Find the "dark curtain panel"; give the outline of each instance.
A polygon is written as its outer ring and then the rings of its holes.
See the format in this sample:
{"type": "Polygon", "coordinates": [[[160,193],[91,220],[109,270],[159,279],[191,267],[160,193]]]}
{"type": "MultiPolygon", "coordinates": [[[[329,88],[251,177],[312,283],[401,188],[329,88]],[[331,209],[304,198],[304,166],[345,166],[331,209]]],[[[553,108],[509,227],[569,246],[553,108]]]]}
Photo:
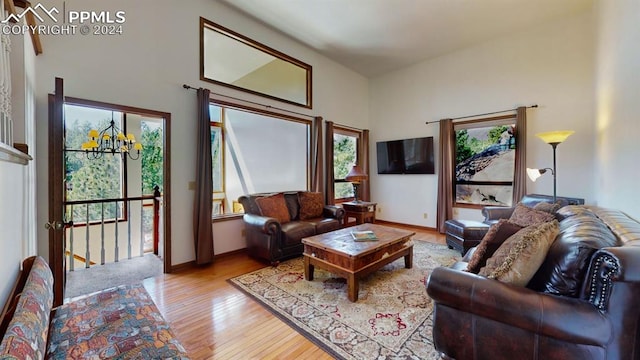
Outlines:
{"type": "Polygon", "coordinates": [[[440,129],[440,133],[439,137],[440,145],[439,151],[438,186],[437,213],[437,230],[441,233],[445,233],[445,222],[449,219],[453,218],[453,171],[455,151],[455,135],[453,127],[453,122],[450,118],[439,121],[440,129]]]}
{"type": "Polygon", "coordinates": [[[514,170],[513,195],[513,206],[527,193],[526,187],[527,183],[526,168],[526,107],[517,107],[515,135],[516,137],[516,150],[514,170]]]}
{"type": "Polygon", "coordinates": [[[369,179],[363,182],[360,187],[361,191],[360,198],[365,201],[370,201],[370,180],[371,176],[370,169],[370,164],[369,141],[369,130],[366,129],[362,131],[362,135],[361,140],[362,144],[361,165],[363,170],[365,174],[369,175],[369,179]]]}
{"type": "Polygon", "coordinates": [[[193,223],[194,231],[194,241],[196,261],[197,265],[212,263],[214,254],[213,247],[212,216],[212,165],[211,142],[209,104],[210,90],[200,88],[197,92],[197,112],[196,171],[196,183],[194,205],[193,223]]]}
{"type": "Polygon", "coordinates": [[[334,155],[333,151],[334,147],[333,143],[334,133],[334,123],[328,120],[326,123],[325,148],[325,156],[326,162],[325,166],[326,176],[325,175],[326,183],[325,190],[326,202],[329,206],[335,204],[334,177],[334,166],[333,161],[334,155]]]}
{"type": "Polygon", "coordinates": [[[323,192],[323,176],[322,171],[323,163],[322,140],[322,127],[323,117],[315,117],[313,121],[312,137],[311,144],[312,157],[311,172],[312,176],[311,181],[311,191],[318,192],[323,192]]]}

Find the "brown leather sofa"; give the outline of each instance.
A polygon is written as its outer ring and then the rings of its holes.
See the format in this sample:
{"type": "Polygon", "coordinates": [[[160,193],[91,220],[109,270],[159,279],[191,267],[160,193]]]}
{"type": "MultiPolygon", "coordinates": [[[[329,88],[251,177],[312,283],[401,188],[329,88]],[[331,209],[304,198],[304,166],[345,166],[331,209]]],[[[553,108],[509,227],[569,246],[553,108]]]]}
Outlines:
{"type": "Polygon", "coordinates": [[[301,216],[301,200],[314,193],[303,191],[292,191],[280,193],[260,193],[245,195],[238,198],[244,209],[245,213],[243,217],[246,231],[246,239],[249,256],[266,260],[275,265],[284,259],[299,256],[303,253],[303,245],[300,239],[307,237],[339,229],[342,225],[343,219],[345,214],[344,209],[338,206],[322,204],[319,216],[311,218],[301,216]],[[273,196],[283,194],[289,216],[288,221],[283,222],[274,217],[264,216],[260,208],[258,199],[273,196]]]}
{"type": "Polygon", "coordinates": [[[434,346],[446,358],[459,359],[640,359],[640,224],[620,211],[590,206],[566,206],[556,212],[560,220],[560,231],[540,268],[526,287],[518,287],[464,271],[467,260],[471,258],[473,249],[459,262],[450,267],[438,267],[431,273],[427,283],[427,292],[434,302],[433,329],[434,346]]]}

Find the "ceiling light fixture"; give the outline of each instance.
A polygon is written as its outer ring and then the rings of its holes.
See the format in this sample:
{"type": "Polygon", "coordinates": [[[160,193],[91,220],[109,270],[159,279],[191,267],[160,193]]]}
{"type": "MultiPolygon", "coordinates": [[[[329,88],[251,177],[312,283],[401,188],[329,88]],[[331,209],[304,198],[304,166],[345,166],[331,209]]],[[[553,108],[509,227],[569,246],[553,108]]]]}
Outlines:
{"type": "Polygon", "coordinates": [[[126,135],[115,125],[114,117],[114,113],[112,110],[112,118],[108,127],[101,131],[91,129],[88,134],[88,141],[82,144],[81,148],[89,159],[97,159],[102,157],[105,153],[109,153],[113,155],[120,154],[123,159],[127,156],[133,160],[137,160],[140,156],[140,152],[143,148],[142,144],[136,141],[135,137],[131,132],[126,135]]]}

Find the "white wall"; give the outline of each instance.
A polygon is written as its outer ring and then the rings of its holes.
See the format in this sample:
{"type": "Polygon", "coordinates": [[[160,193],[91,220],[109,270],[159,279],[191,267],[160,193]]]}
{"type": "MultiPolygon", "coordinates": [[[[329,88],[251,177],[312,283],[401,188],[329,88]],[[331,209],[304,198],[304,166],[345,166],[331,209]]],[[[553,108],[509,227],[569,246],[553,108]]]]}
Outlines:
{"type": "MultiPolygon", "coordinates": [[[[196,99],[195,92],[184,90],[182,84],[206,87],[214,91],[308,114],[322,116],[326,119],[356,127],[368,127],[368,83],[365,78],[289,39],[241,15],[222,4],[209,0],[191,0],[184,4],[169,0],[108,1],[66,1],[66,9],[102,11],[125,10],[126,18],[122,35],[103,36],[89,35],[54,35],[42,36],[44,54],[37,56],[37,141],[41,145],[37,153],[40,178],[38,189],[38,218],[40,223],[46,219],[48,210],[47,167],[47,94],[54,91],[54,77],[62,77],[65,81],[65,95],[168,112],[172,114],[171,132],[172,250],[172,261],[174,265],[194,260],[192,232],[192,206],[194,193],[188,189],[188,183],[195,179],[195,139],[196,99]],[[199,16],[204,17],[299,59],[313,66],[313,109],[309,110],[219,87],[199,80],[199,16]]],[[[228,251],[244,247],[240,234],[242,225],[239,219],[233,227],[228,221],[215,233],[214,248],[228,251]]],[[[40,231],[38,235],[39,253],[46,256],[48,252],[47,232],[40,231]]],[[[55,0],[48,4],[62,10],[62,0],[55,0]]]]}
{"type": "Polygon", "coordinates": [[[2,280],[0,283],[0,303],[4,304],[13,285],[22,260],[25,257],[23,251],[23,246],[25,239],[25,234],[22,225],[25,219],[24,213],[26,202],[26,188],[25,186],[27,166],[0,161],[0,249],[2,249],[2,261],[0,261],[0,272],[2,280]]]}
{"type": "MultiPolygon", "coordinates": [[[[0,263],[0,304],[4,304],[13,286],[22,261],[26,257],[36,254],[35,191],[35,160],[31,160],[28,165],[23,165],[0,161],[0,248],[2,255],[0,263]]],[[[11,36],[12,107],[15,126],[14,131],[14,142],[27,143],[31,156],[36,148],[34,131],[35,125],[34,100],[33,94],[35,78],[34,52],[30,38],[21,36],[11,36]]]]}
{"type": "MultiPolygon", "coordinates": [[[[380,219],[435,228],[437,191],[437,175],[376,175],[375,141],[422,136],[435,136],[437,153],[439,128],[437,124],[425,125],[425,121],[476,114],[514,108],[518,106],[538,104],[539,108],[528,110],[527,155],[527,167],[548,167],[552,165],[552,148],[533,135],[539,132],[568,129],[575,130],[575,134],[558,147],[558,195],[580,197],[594,203],[593,164],[594,151],[593,110],[593,21],[591,12],[542,25],[526,31],[484,43],[381,76],[372,80],[370,88],[372,171],[371,178],[372,200],[377,202],[382,211],[376,215],[380,219]]],[[[534,183],[528,182],[528,192],[552,194],[552,177],[546,176],[534,183]]],[[[479,217],[479,212],[464,210],[457,215],[466,218],[479,217]]]]}
{"type": "Polygon", "coordinates": [[[598,203],[602,206],[621,209],[636,219],[640,219],[640,205],[637,200],[637,182],[640,177],[640,169],[637,164],[640,151],[638,136],[640,129],[640,109],[638,95],[640,91],[640,32],[637,27],[640,22],[640,2],[631,0],[618,0],[614,1],[599,1],[596,6],[598,30],[596,64],[596,137],[597,141],[596,164],[597,168],[595,184],[598,203]]]}

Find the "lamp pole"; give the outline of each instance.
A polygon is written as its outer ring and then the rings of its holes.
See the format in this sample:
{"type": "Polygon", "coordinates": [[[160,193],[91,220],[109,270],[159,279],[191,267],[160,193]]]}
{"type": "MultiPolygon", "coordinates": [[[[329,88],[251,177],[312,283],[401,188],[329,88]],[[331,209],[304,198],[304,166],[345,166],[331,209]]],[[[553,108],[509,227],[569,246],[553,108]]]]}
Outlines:
{"type": "Polygon", "coordinates": [[[556,176],[557,178],[556,163],[556,149],[559,142],[554,142],[549,144],[553,147],[553,174],[552,172],[553,178],[553,203],[556,203],[556,197],[557,181],[556,176]]]}

